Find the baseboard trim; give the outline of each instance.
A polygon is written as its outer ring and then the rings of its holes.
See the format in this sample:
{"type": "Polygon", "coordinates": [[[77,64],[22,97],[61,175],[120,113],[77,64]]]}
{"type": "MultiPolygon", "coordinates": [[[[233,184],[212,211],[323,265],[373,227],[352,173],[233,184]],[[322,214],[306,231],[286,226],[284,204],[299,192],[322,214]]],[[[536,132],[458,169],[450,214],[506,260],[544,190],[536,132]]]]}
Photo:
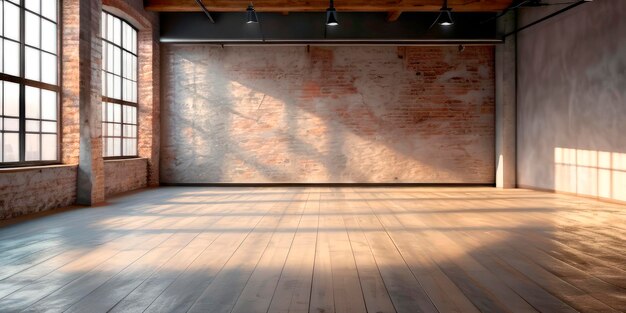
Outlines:
{"type": "Polygon", "coordinates": [[[171,183],[161,182],[160,185],[164,186],[195,187],[495,187],[495,184],[487,183],[171,183]]]}

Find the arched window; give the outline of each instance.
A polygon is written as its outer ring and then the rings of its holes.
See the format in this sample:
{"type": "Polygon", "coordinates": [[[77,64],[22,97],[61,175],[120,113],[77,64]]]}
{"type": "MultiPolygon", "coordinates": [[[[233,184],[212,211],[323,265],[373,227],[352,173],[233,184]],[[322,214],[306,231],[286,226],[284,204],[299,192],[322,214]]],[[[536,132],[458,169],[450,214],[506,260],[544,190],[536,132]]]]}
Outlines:
{"type": "Polygon", "coordinates": [[[56,0],[0,0],[0,166],[28,165],[32,164],[55,163],[59,161],[59,89],[58,53],[59,49],[58,16],[58,4],[56,0]]]}
{"type": "Polygon", "coordinates": [[[138,69],[137,30],[128,22],[107,12],[102,12],[102,39],[103,43],[102,76],[102,117],[103,151],[104,157],[137,157],[137,135],[138,131],[137,92],[138,69]]]}

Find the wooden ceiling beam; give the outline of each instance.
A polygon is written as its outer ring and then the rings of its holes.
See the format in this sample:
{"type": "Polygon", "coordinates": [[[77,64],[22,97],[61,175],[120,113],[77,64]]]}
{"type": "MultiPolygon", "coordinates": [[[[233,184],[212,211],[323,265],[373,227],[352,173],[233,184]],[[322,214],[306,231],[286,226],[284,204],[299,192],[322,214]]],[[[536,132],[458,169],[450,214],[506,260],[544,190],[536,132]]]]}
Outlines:
{"type": "MultiPolygon", "coordinates": [[[[437,11],[441,8],[442,0],[397,0],[393,1],[387,0],[339,0],[334,3],[338,11],[355,12],[430,12],[437,11]]],[[[295,1],[291,0],[258,0],[253,2],[257,12],[324,12],[328,6],[328,0],[295,1]]],[[[457,12],[496,12],[501,11],[511,4],[512,0],[480,0],[476,1],[462,0],[449,0],[447,5],[457,12]]],[[[201,11],[195,0],[145,0],[145,8],[150,11],[165,12],[188,12],[201,11]]],[[[203,0],[207,10],[211,12],[244,12],[250,1],[246,0],[203,0]]]]}

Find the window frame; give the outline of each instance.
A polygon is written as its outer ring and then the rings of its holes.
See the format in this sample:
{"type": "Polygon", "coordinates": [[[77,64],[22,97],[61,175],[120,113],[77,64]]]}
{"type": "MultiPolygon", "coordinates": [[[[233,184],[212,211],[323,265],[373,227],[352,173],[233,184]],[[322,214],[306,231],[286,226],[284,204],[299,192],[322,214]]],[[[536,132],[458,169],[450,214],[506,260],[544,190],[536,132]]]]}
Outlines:
{"type": "MultiPolygon", "coordinates": [[[[63,30],[62,1],[56,0],[56,22],[26,8],[25,0],[21,0],[19,5],[12,3],[19,8],[20,14],[19,48],[20,62],[19,66],[20,72],[19,76],[10,75],[0,72],[0,81],[15,83],[19,85],[19,132],[18,130],[20,147],[19,155],[20,161],[14,162],[0,162],[0,168],[10,168],[55,165],[62,164],[61,160],[62,156],[61,146],[62,140],[62,72],[62,34],[63,30]],[[57,96],[57,106],[56,110],[57,114],[57,127],[56,131],[57,139],[56,160],[26,161],[26,104],[26,87],[33,87],[56,92],[57,96]],[[25,78],[26,74],[26,64],[25,59],[26,47],[31,47],[26,44],[26,12],[36,15],[42,19],[52,22],[56,25],[56,44],[57,70],[56,85],[51,84],[25,78]]],[[[3,15],[4,13],[4,2],[1,3],[3,15]]],[[[40,43],[42,34],[40,27],[40,43]]],[[[40,150],[42,139],[40,136],[40,150]]],[[[40,48],[32,47],[42,51],[40,48]]],[[[40,63],[40,74],[42,65],[40,63]]],[[[40,131],[39,134],[45,134],[40,131]]],[[[44,120],[40,118],[39,121],[44,120]]]]}
{"type": "MultiPolygon", "coordinates": [[[[139,29],[130,21],[102,7],[102,12],[120,20],[120,37],[123,38],[123,27],[124,23],[130,27],[136,34],[136,54],[128,50],[122,44],[118,45],[102,36],[106,30],[102,29],[100,35],[102,42],[102,73],[117,75],[118,74],[107,72],[104,59],[105,49],[104,42],[120,49],[120,89],[121,99],[117,99],[102,95],[101,106],[105,106],[108,103],[116,104],[120,105],[120,123],[105,121],[103,115],[101,119],[102,139],[102,154],[104,160],[134,159],[139,157],[139,129],[140,125],[139,112],[139,29]],[[136,70],[135,74],[136,80],[136,98],[137,102],[132,102],[123,100],[124,96],[124,51],[136,58],[136,70]],[[121,155],[117,156],[105,156],[105,150],[106,146],[105,143],[106,138],[120,138],[120,149],[121,155]],[[136,112],[136,123],[132,124],[124,123],[124,111],[123,106],[131,106],[135,108],[136,112]],[[105,123],[120,124],[121,136],[104,136],[104,127],[105,123]],[[136,154],[131,156],[123,155],[124,143],[124,139],[136,139],[135,148],[136,154]],[[135,137],[124,137],[124,125],[131,125],[136,127],[135,137]]],[[[101,81],[101,86],[105,86],[105,82],[101,81]]],[[[103,107],[99,108],[103,111],[103,107]]]]}

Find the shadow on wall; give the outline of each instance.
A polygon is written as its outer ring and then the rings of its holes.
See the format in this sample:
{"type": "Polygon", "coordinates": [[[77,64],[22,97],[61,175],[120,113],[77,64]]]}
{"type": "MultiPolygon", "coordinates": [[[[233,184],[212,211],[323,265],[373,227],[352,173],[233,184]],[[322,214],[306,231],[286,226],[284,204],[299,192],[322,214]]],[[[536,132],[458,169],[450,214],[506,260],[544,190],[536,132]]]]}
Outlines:
{"type": "Polygon", "coordinates": [[[554,149],[555,179],[555,190],[582,195],[622,201],[626,201],[626,153],[619,153],[613,152],[563,148],[558,147],[554,149]]]}
{"type": "Polygon", "coordinates": [[[454,48],[436,47],[406,50],[402,60],[396,48],[312,48],[309,53],[302,47],[277,48],[257,47],[253,49],[232,47],[221,49],[212,47],[188,45],[184,46],[166,46],[164,84],[162,168],[163,181],[168,183],[273,182],[402,182],[493,183],[493,51],[492,47],[472,47],[461,54],[454,48]]]}

